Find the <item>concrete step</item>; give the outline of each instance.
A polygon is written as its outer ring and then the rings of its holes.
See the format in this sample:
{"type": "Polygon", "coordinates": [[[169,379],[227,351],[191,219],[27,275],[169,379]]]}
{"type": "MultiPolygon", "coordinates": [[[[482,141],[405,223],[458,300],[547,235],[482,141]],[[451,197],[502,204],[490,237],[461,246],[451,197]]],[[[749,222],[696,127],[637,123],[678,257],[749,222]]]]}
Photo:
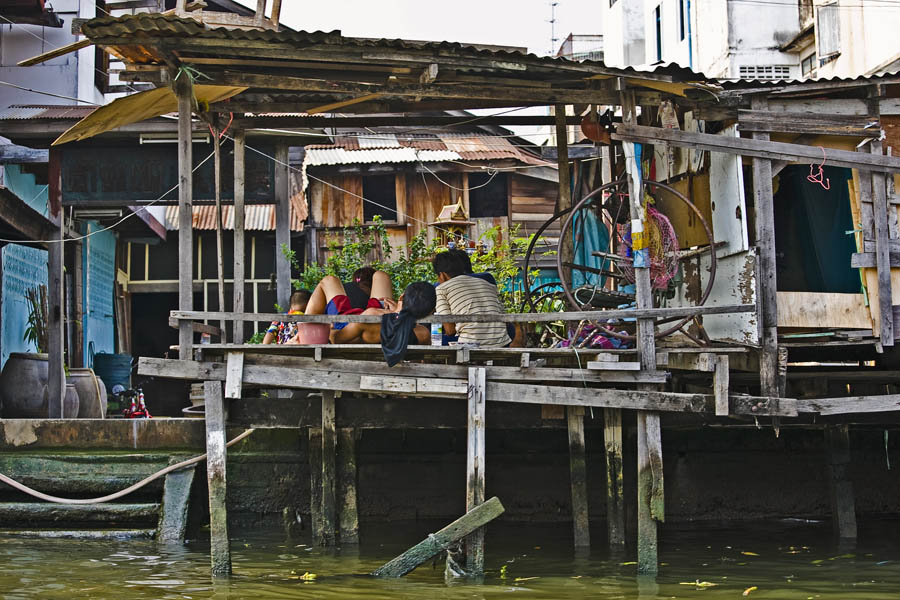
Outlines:
{"type": "Polygon", "coordinates": [[[153,538],[156,533],[156,529],[99,529],[95,530],[49,529],[44,530],[38,529],[0,529],[0,539],[7,537],[52,538],[90,539],[95,540],[101,540],[153,538]]]}
{"type": "Polygon", "coordinates": [[[48,523],[118,523],[133,522],[156,523],[160,507],[160,503],[115,503],[93,504],[61,504],[45,502],[0,502],[0,524],[48,523]]]}

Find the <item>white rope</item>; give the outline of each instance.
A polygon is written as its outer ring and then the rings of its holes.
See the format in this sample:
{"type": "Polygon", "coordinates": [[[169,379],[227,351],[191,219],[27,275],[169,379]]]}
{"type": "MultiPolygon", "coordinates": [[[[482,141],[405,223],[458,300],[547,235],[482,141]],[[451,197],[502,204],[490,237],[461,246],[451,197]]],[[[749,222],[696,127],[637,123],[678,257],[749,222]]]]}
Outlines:
{"type": "MultiPolygon", "coordinates": [[[[41,500],[54,503],[83,505],[104,503],[118,499],[135,491],[158,478],[169,473],[203,461],[207,458],[207,454],[203,454],[167,467],[120,491],[103,497],[88,499],[70,499],[48,495],[20,483],[5,475],[0,472],[0,481],[18,490],[41,500]]],[[[247,437],[255,431],[255,429],[248,429],[227,443],[226,448],[233,445],[247,437]]]]}

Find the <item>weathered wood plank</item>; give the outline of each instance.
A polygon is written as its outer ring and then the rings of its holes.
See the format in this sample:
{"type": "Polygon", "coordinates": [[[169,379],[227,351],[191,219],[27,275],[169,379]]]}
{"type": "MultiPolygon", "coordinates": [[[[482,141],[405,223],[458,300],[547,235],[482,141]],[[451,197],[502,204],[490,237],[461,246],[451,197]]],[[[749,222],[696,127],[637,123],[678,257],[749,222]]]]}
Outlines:
{"type": "Polygon", "coordinates": [[[741,131],[781,132],[824,135],[837,135],[859,137],[867,137],[875,134],[878,130],[876,118],[874,127],[869,128],[873,121],[866,115],[838,115],[819,112],[815,113],[801,112],[778,112],[770,110],[747,110],[739,109],[738,114],[738,123],[741,131]]]}
{"type": "Polygon", "coordinates": [[[590,548],[589,516],[584,426],[584,409],[580,407],[567,407],[570,471],[570,481],[573,522],[574,544],[575,548],[590,548]]]}
{"type": "Polygon", "coordinates": [[[416,545],[371,573],[371,575],[379,577],[402,577],[446,549],[451,544],[475,532],[505,511],[497,497],[493,497],[469,511],[463,516],[437,532],[430,535],[416,545]]]}
{"type": "Polygon", "coordinates": [[[12,144],[0,145],[0,164],[49,163],[49,150],[45,149],[33,149],[29,147],[12,144]]]}
{"type": "MultiPolygon", "coordinates": [[[[560,320],[569,320],[574,321],[596,319],[602,320],[628,318],[649,318],[649,319],[749,312],[756,311],[756,306],[751,304],[722,305],[627,309],[549,313],[519,313],[452,315],[441,316],[449,321],[462,321],[478,323],[504,322],[508,323],[549,322],[560,320]]],[[[277,320],[293,322],[323,323],[346,322],[380,323],[380,317],[376,315],[291,315],[276,313],[246,313],[238,314],[229,312],[177,310],[170,313],[171,317],[180,320],[220,320],[233,321],[239,319],[264,322],[277,320]]],[[[417,321],[423,323],[433,321],[434,317],[426,317],[417,321]]]]}
{"type": "Polygon", "coordinates": [[[241,397],[243,378],[243,372],[244,354],[241,352],[228,352],[226,359],[225,399],[237,399],[241,397]]]}
{"type": "MultiPolygon", "coordinates": [[[[246,151],[245,134],[243,130],[239,129],[234,132],[234,192],[233,215],[233,246],[234,250],[233,263],[233,312],[243,314],[245,306],[245,252],[246,248],[245,237],[245,155],[246,151]]],[[[242,344],[244,340],[244,321],[239,319],[233,323],[233,340],[235,344],[242,344]]]]}
{"type": "Polygon", "coordinates": [[[670,369],[685,370],[704,372],[714,372],[716,367],[716,354],[708,352],[703,352],[692,354],[668,353],[666,367],[670,369]]]}
{"type": "MultiPolygon", "coordinates": [[[[178,293],[179,299],[178,304],[180,311],[189,311],[193,309],[193,257],[192,186],[192,113],[193,89],[191,78],[184,76],[174,80],[175,91],[178,99],[178,137],[179,193],[178,268],[179,276],[178,293]]],[[[179,359],[189,361],[192,357],[191,347],[193,340],[193,332],[189,323],[182,320],[179,324],[179,359]]]]}
{"type": "MultiPolygon", "coordinates": [[[[888,207],[886,193],[885,175],[878,173],[869,173],[861,172],[860,177],[870,176],[872,184],[873,212],[875,235],[875,250],[878,287],[877,291],[880,335],[880,340],[883,346],[894,346],[894,326],[892,308],[892,289],[890,265],[890,234],[888,222],[888,207]]],[[[870,142],[870,152],[881,154],[881,142],[870,142]]]]}
{"type": "MultiPolygon", "coordinates": [[[[468,386],[468,413],[466,506],[468,513],[485,502],[485,427],[486,374],[484,367],[474,367],[469,369],[468,386]]],[[[466,568],[469,573],[475,575],[483,573],[484,563],[484,529],[477,529],[466,538],[466,568]]]]}
{"type": "Polygon", "coordinates": [[[589,370],[627,371],[641,371],[641,362],[630,362],[622,361],[618,362],[606,361],[591,361],[587,362],[586,367],[589,370]]]}
{"type": "Polygon", "coordinates": [[[336,475],[336,441],[335,418],[335,395],[334,391],[322,390],[322,460],[321,467],[323,546],[334,546],[337,521],[336,475]]]}
{"type": "Polygon", "coordinates": [[[338,511],[339,537],[342,545],[359,544],[359,527],[357,493],[356,435],[356,430],[352,428],[342,428],[338,431],[337,444],[337,473],[339,506],[338,511]]]}
{"type": "Polygon", "coordinates": [[[207,461],[207,479],[209,494],[211,555],[212,576],[228,576],[231,572],[230,542],[228,535],[226,497],[226,452],[224,404],[221,381],[206,381],[204,385],[207,461]]]}
{"type": "Polygon", "coordinates": [[[625,546],[625,520],[622,429],[622,409],[605,408],[604,413],[604,440],[606,464],[606,485],[608,538],[609,548],[620,548],[625,546]]]}
{"type": "Polygon", "coordinates": [[[658,413],[642,411],[637,414],[637,445],[638,513],[638,572],[642,574],[658,574],[658,544],[656,522],[664,522],[664,496],[662,464],[661,430],[658,413]]]}
{"type": "Polygon", "coordinates": [[[796,400],[798,413],[816,413],[823,416],[830,415],[838,415],[864,413],[872,413],[900,411],[900,393],[874,396],[854,396],[830,398],[800,399],[796,400]]]}
{"type": "Polygon", "coordinates": [[[190,494],[196,470],[194,465],[190,467],[169,473],[165,478],[162,503],[159,513],[157,533],[157,540],[162,542],[182,544],[185,540],[187,528],[190,494]]]}
{"type": "Polygon", "coordinates": [[[726,355],[720,355],[716,357],[713,383],[715,400],[715,412],[716,416],[728,416],[729,412],[729,357],[726,355]]]}
{"type": "MultiPolygon", "coordinates": [[[[728,137],[710,134],[687,132],[675,129],[621,124],[611,136],[613,140],[641,143],[658,143],[663,141],[676,146],[736,154],[771,160],[783,160],[806,163],[821,163],[822,153],[818,147],[780,142],[773,142],[757,136],[761,132],[756,132],[753,139],[728,137]]],[[[827,162],[831,165],[889,173],[900,172],[900,158],[827,148],[827,162]]]]}

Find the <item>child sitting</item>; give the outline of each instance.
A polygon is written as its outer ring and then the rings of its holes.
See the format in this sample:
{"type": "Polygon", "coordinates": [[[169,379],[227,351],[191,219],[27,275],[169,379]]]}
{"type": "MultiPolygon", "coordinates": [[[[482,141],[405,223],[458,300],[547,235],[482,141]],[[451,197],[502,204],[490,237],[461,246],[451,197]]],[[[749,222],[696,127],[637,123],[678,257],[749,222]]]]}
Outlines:
{"type": "MultiPolygon", "coordinates": [[[[282,344],[286,343],[297,334],[297,322],[287,322],[273,321],[267,330],[263,340],[263,344],[268,344],[275,343],[282,344]]],[[[290,300],[290,307],[287,314],[304,314],[312,293],[307,290],[298,290],[291,295],[290,300]]]]}

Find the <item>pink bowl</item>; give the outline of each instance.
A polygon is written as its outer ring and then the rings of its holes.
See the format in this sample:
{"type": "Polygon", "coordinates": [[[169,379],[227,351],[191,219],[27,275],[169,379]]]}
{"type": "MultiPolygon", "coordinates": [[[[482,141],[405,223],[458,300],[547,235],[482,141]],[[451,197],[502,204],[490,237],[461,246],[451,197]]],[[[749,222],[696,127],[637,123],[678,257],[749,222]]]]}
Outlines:
{"type": "Polygon", "coordinates": [[[302,345],[307,345],[328,344],[331,330],[331,325],[326,323],[298,323],[298,343],[302,345]]]}

